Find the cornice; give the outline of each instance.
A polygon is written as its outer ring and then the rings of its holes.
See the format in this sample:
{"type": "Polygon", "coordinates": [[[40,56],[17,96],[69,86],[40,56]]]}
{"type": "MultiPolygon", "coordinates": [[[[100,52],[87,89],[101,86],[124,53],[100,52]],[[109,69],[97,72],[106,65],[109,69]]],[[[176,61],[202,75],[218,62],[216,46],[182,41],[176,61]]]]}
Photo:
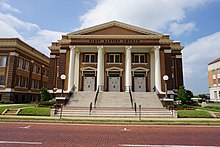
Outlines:
{"type": "Polygon", "coordinates": [[[49,58],[42,53],[41,53],[35,49],[31,47],[28,44],[26,47],[25,43],[26,44],[25,42],[23,46],[23,44],[20,44],[20,42],[22,43],[24,43],[20,40],[19,39],[15,40],[1,40],[0,43],[0,47],[5,48],[12,48],[19,49],[24,52],[30,54],[28,55],[34,56],[40,60],[41,61],[45,62],[49,64],[49,58]],[[19,41],[19,43],[17,42],[18,41],[19,41]]]}
{"type": "Polygon", "coordinates": [[[181,50],[185,47],[183,46],[181,46],[177,45],[179,46],[175,45],[170,45],[171,49],[174,50],[181,50]]]}
{"type": "Polygon", "coordinates": [[[160,39],[159,42],[161,44],[171,44],[173,41],[169,39],[160,39]]]}
{"type": "Polygon", "coordinates": [[[159,39],[163,36],[161,35],[69,35],[67,36],[71,39],[159,39]]]}

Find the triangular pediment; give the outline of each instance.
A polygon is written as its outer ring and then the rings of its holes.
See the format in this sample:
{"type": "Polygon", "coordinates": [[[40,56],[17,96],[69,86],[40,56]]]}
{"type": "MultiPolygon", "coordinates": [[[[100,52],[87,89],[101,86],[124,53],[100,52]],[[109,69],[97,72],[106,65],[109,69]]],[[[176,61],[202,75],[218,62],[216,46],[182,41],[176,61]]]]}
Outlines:
{"type": "Polygon", "coordinates": [[[135,26],[131,25],[116,21],[112,21],[107,23],[106,23],[95,26],[88,28],[77,31],[67,34],[68,35],[162,35],[162,34],[152,31],[135,26]]]}
{"type": "Polygon", "coordinates": [[[111,68],[107,68],[106,71],[123,71],[123,69],[118,67],[109,67],[111,68]]]}
{"type": "Polygon", "coordinates": [[[83,71],[96,71],[97,69],[93,67],[84,67],[79,70],[83,71]]]}

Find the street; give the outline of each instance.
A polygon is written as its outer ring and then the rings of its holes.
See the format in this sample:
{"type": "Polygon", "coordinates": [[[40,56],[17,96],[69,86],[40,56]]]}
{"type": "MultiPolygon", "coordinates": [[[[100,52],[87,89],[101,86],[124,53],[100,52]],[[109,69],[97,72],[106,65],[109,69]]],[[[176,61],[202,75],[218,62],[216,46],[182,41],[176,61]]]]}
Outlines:
{"type": "Polygon", "coordinates": [[[220,146],[220,127],[208,126],[130,126],[116,125],[118,126],[110,125],[84,125],[62,124],[45,124],[23,123],[0,123],[0,146],[64,146],[85,147],[122,146],[159,146],[163,145],[168,146],[220,146]]]}

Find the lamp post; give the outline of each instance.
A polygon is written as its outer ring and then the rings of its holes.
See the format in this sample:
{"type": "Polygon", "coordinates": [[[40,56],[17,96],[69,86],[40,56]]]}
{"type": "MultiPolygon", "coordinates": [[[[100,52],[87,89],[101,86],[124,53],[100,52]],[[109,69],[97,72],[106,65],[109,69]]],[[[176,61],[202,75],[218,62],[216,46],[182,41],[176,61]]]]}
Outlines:
{"type": "Polygon", "coordinates": [[[62,90],[61,97],[63,97],[64,85],[64,80],[66,79],[66,75],[62,74],[60,77],[62,81],[62,90]]]}
{"type": "Polygon", "coordinates": [[[165,82],[165,98],[169,97],[167,95],[167,82],[169,79],[169,78],[166,74],[165,76],[164,74],[163,79],[165,82]]]}

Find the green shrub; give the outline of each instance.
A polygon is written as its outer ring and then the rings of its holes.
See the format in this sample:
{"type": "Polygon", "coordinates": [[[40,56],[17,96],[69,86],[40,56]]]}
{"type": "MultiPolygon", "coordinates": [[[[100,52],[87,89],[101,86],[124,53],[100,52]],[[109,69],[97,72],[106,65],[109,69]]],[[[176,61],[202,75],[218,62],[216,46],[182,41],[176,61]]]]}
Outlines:
{"type": "Polygon", "coordinates": [[[42,101],[37,105],[40,107],[42,107],[53,106],[57,103],[53,100],[49,101],[42,101]]]}
{"type": "Polygon", "coordinates": [[[13,104],[15,102],[11,101],[3,101],[5,100],[1,101],[0,100],[0,104],[13,104]]]}
{"type": "Polygon", "coordinates": [[[48,88],[43,87],[43,89],[42,87],[40,91],[41,95],[41,101],[48,101],[52,99],[51,95],[50,94],[47,89],[48,88]]]}
{"type": "Polygon", "coordinates": [[[200,110],[179,110],[178,113],[178,117],[181,118],[212,118],[213,116],[206,111],[200,110]]]}

